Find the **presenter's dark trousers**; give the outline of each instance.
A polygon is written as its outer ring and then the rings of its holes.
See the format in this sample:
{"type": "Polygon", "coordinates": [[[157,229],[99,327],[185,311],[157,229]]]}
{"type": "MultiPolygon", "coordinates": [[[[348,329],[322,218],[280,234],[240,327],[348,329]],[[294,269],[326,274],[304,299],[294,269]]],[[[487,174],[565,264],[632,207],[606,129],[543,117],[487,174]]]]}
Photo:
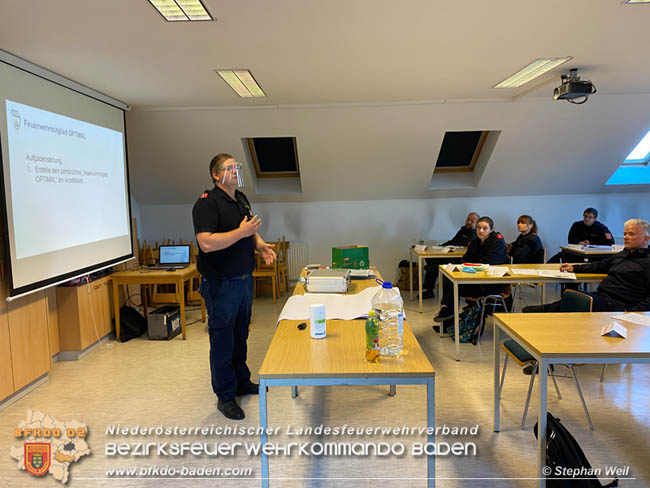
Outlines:
{"type": "Polygon", "coordinates": [[[208,317],[208,328],[210,343],[210,359],[211,379],[213,391],[221,401],[229,401],[235,398],[238,387],[242,388],[249,384],[251,373],[246,364],[247,354],[247,342],[253,296],[253,280],[251,275],[221,280],[201,280],[200,292],[205,301],[208,317]]]}

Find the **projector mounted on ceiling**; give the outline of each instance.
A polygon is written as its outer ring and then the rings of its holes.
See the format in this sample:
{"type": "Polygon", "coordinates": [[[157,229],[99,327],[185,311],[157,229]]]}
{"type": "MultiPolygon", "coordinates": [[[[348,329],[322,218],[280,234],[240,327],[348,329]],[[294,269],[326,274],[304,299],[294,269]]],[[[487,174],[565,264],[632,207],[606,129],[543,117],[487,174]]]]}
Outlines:
{"type": "Polygon", "coordinates": [[[570,70],[569,75],[561,75],[562,84],[554,89],[553,94],[553,98],[556,100],[566,100],[571,103],[577,104],[581,104],[585,103],[590,95],[596,93],[596,87],[588,80],[581,80],[577,73],[577,68],[575,68],[570,70]]]}

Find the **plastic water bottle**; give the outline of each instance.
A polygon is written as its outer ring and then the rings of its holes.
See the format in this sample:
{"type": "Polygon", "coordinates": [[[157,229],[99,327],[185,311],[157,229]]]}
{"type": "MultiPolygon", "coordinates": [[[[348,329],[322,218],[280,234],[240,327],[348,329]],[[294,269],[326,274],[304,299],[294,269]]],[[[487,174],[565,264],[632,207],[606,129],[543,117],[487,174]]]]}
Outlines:
{"type": "Polygon", "coordinates": [[[398,290],[392,287],[392,283],[387,281],[382,283],[382,289],[372,298],[372,307],[375,312],[379,328],[379,337],[380,355],[385,356],[396,356],[400,354],[403,348],[403,320],[404,316],[403,301],[398,290]]]}

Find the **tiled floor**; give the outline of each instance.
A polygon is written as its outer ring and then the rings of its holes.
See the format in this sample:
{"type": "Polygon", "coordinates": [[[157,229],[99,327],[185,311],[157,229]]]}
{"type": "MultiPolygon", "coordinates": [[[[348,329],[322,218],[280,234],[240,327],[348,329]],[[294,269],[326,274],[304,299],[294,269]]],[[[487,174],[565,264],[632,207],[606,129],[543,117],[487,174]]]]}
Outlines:
{"type": "MultiPolygon", "coordinates": [[[[77,420],[88,425],[91,455],[71,465],[69,487],[129,487],[260,486],[260,456],[246,454],[243,447],[236,453],[209,457],[161,455],[106,455],[107,443],[188,442],[230,444],[255,445],[260,439],[254,434],[215,435],[149,435],[110,434],[107,429],[116,423],[123,427],[228,426],[258,427],[259,419],[257,396],[240,399],[247,418],[239,423],[228,421],[217,410],[209,379],[207,326],[199,321],[188,326],[188,339],[163,342],[138,339],[125,344],[103,343],[79,361],[55,363],[49,381],[0,412],[0,487],[61,486],[51,475],[39,480],[19,470],[9,454],[10,446],[22,446],[13,436],[13,430],[26,416],[26,410],[41,411],[63,421],[77,420]],[[215,477],[187,479],[147,476],[135,479],[107,477],[106,469],[133,468],[139,473],[151,466],[189,469],[203,466],[252,470],[250,477],[229,480],[215,477]]],[[[421,435],[296,435],[300,428],[312,426],[394,427],[425,428],[425,387],[398,387],[397,397],[387,397],[387,387],[340,387],[302,388],[299,397],[291,400],[289,388],[273,388],[269,393],[269,423],[280,429],[269,440],[282,446],[292,443],[344,443],[404,445],[406,452],[400,456],[314,456],[299,452],[270,457],[271,487],[378,485],[384,487],[425,486],[426,459],[411,453],[414,443],[427,441],[421,435]]],[[[535,439],[532,432],[536,406],[533,398],[526,430],[518,429],[529,377],[521,374],[518,367],[510,365],[503,394],[502,432],[492,433],[492,361],[491,320],[480,346],[462,345],[462,362],[453,360],[454,344],[447,338],[439,339],[430,328],[436,300],[425,300],[425,314],[416,313],[417,302],[406,302],[408,322],[436,370],[436,422],[439,427],[478,427],[477,435],[439,435],[437,442],[475,442],[477,455],[437,457],[437,487],[537,486],[533,479],[536,470],[535,439]]],[[[650,365],[609,366],[604,384],[599,382],[599,366],[580,366],[579,377],[596,430],[589,431],[571,379],[558,378],[563,397],[561,401],[550,391],[548,409],[560,418],[577,439],[594,467],[630,466],[629,476],[637,479],[622,481],[621,487],[650,487],[650,365]]],[[[286,297],[275,304],[267,297],[255,301],[249,346],[249,365],[255,378],[286,297]]],[[[197,310],[190,312],[190,322],[200,318],[197,310]]]]}

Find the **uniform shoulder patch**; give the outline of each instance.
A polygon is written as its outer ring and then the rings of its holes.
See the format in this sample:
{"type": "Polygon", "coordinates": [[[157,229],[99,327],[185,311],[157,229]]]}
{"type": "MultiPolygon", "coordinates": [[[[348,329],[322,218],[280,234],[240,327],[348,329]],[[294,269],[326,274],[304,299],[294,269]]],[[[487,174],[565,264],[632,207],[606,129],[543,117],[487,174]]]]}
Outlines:
{"type": "Polygon", "coordinates": [[[498,239],[503,239],[503,236],[499,233],[497,233],[496,236],[498,239]]]}
{"type": "Polygon", "coordinates": [[[605,235],[606,239],[612,240],[611,239],[613,238],[611,233],[605,233],[605,235]]]}
{"type": "Polygon", "coordinates": [[[201,199],[206,198],[208,197],[208,193],[206,192],[204,192],[200,197],[201,199]]]}

